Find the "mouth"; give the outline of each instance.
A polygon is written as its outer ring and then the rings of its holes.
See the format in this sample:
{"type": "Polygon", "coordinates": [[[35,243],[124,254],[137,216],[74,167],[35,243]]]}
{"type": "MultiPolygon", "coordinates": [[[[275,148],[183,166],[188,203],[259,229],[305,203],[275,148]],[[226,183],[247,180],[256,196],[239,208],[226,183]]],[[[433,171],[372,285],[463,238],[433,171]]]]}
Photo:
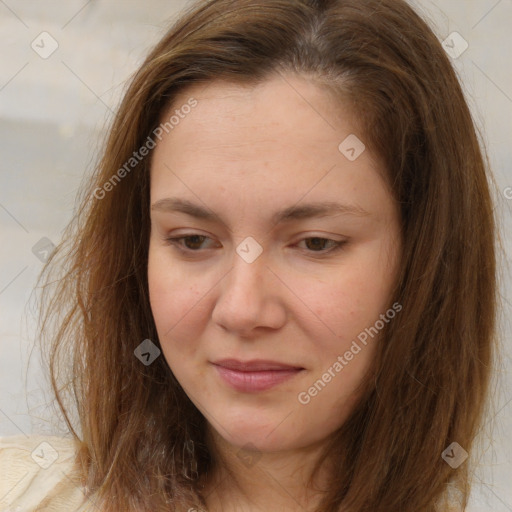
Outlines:
{"type": "Polygon", "coordinates": [[[215,367],[219,375],[226,384],[238,391],[243,392],[258,392],[267,390],[276,386],[292,378],[306,369],[302,367],[290,365],[274,361],[262,360],[254,360],[245,362],[232,359],[226,359],[212,363],[215,367]]]}

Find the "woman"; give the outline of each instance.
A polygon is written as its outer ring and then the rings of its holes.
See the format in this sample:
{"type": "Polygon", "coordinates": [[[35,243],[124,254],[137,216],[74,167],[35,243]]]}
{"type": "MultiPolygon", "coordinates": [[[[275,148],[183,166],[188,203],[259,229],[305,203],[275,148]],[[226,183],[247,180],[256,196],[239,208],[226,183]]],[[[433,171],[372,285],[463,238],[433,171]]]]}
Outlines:
{"type": "Polygon", "coordinates": [[[175,511],[291,510],[360,512],[462,510],[467,502],[469,485],[467,456],[480,426],[487,395],[495,326],[495,230],[485,162],[466,101],[448,57],[428,25],[402,0],[207,0],[193,5],[153,49],[133,79],[113,123],[100,165],[85,190],[80,210],[56,256],[46,266],[42,333],[51,339],[48,361],[55,393],[74,439],[3,440],[2,458],[21,461],[12,481],[39,457],[54,480],[47,493],[23,482],[5,498],[13,510],[29,495],[35,510],[175,511]],[[74,423],[63,386],[72,391],[78,415],[74,423]],[[67,273],[57,281],[58,261],[67,273]]]}

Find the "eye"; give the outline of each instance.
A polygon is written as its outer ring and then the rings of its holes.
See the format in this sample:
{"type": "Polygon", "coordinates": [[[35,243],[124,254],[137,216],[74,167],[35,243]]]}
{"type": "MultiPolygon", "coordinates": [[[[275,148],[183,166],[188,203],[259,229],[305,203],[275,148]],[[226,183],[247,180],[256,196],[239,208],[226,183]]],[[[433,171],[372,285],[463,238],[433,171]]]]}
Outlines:
{"type": "Polygon", "coordinates": [[[169,237],[165,239],[166,242],[175,246],[182,251],[198,252],[202,243],[206,240],[211,240],[204,235],[194,234],[188,234],[178,237],[169,237]],[[185,241],[185,246],[180,242],[185,241]]]}
{"type": "Polygon", "coordinates": [[[301,240],[299,243],[305,242],[306,247],[309,252],[325,254],[326,253],[330,253],[335,251],[341,249],[346,242],[344,239],[339,241],[320,237],[309,237],[301,240]],[[325,244],[330,244],[330,249],[325,250],[325,244]]]}
{"type": "MultiPolygon", "coordinates": [[[[183,252],[198,252],[205,247],[201,247],[204,242],[211,239],[204,235],[191,233],[176,237],[169,237],[165,238],[166,243],[173,245],[179,250],[183,252]]],[[[347,241],[345,240],[336,240],[320,237],[308,237],[301,240],[297,246],[301,243],[305,241],[306,248],[306,252],[323,254],[330,253],[341,249],[347,241]],[[327,244],[330,248],[325,249],[327,244]]]]}

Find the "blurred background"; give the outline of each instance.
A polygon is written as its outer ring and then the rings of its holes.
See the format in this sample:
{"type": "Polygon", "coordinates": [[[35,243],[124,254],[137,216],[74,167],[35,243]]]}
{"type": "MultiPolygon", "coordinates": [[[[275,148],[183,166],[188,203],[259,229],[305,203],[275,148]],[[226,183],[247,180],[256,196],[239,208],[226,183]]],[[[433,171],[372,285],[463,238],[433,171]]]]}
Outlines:
{"type": "MultiPolygon", "coordinates": [[[[0,436],[37,433],[60,433],[64,427],[47,418],[48,385],[33,343],[35,335],[35,312],[27,305],[37,276],[54,245],[59,243],[64,228],[72,217],[76,193],[84,176],[94,168],[106,126],[117,106],[129,79],[147,53],[188,3],[182,0],[88,0],[0,0],[0,208],[0,436]]],[[[476,474],[475,486],[469,512],[512,511],[512,344],[511,312],[512,282],[509,266],[512,256],[512,72],[510,53],[512,48],[512,0],[416,0],[410,2],[431,25],[450,56],[462,83],[476,123],[487,146],[497,184],[495,195],[504,243],[501,278],[503,307],[501,322],[503,353],[496,369],[497,378],[493,390],[495,400],[485,427],[491,433],[481,440],[485,450],[476,474]]]]}

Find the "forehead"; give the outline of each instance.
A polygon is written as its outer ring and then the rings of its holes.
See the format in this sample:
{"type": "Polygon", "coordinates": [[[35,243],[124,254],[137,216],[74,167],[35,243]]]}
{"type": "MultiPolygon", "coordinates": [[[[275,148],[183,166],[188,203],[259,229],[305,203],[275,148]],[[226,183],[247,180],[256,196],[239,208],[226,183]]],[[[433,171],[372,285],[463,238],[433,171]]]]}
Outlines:
{"type": "Polygon", "coordinates": [[[235,147],[246,146],[242,151],[249,152],[251,147],[262,142],[267,142],[266,150],[308,141],[307,147],[310,151],[316,145],[315,153],[320,156],[327,147],[344,135],[360,130],[356,125],[356,119],[340,101],[335,101],[329,89],[318,86],[314,82],[303,77],[291,74],[285,75],[278,74],[257,85],[241,85],[225,81],[215,81],[204,84],[197,84],[187,88],[175,98],[164,119],[184,105],[193,97],[199,104],[172,130],[177,143],[199,143],[192,140],[193,132],[201,131],[202,147],[206,149],[209,141],[214,142],[214,147],[223,150],[232,147],[235,153],[235,147]]]}
{"type": "Polygon", "coordinates": [[[180,120],[158,143],[153,155],[151,185],[152,202],[180,192],[189,199],[216,199],[228,197],[231,190],[231,202],[242,205],[251,199],[260,202],[264,196],[270,201],[292,204],[307,194],[310,200],[335,200],[342,194],[347,199],[362,192],[378,201],[386,187],[377,161],[365,149],[356,160],[350,161],[339,149],[340,144],[357,131],[358,127],[353,115],[323,89],[301,77],[279,75],[256,86],[244,86],[221,81],[195,85],[183,90],[163,117],[163,121],[178,111],[180,120]],[[192,99],[198,102],[193,109],[179,110],[192,99]]]}

